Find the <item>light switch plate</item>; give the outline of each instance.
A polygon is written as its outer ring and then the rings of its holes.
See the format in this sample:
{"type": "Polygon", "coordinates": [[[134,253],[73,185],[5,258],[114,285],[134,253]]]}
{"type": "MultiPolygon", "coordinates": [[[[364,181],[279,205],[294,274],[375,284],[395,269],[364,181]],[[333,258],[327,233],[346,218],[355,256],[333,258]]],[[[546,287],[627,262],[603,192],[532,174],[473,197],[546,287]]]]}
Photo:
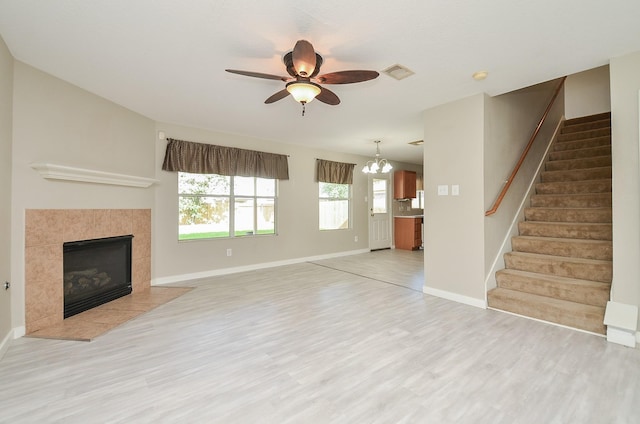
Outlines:
{"type": "Polygon", "coordinates": [[[448,194],[448,185],[438,185],[438,195],[441,196],[447,196],[448,194]]]}
{"type": "Polygon", "coordinates": [[[458,185],[452,185],[451,188],[451,192],[452,196],[458,196],[459,194],[460,186],[458,185]]]}

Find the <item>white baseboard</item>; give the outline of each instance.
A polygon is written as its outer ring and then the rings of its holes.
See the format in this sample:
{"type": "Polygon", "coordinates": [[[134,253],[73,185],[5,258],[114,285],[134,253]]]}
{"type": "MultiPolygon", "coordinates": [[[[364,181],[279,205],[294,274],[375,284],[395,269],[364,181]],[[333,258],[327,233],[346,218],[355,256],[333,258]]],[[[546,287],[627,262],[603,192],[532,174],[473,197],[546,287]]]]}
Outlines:
{"type": "Polygon", "coordinates": [[[4,338],[0,343],[0,360],[1,360],[8,349],[9,345],[9,341],[13,338],[13,331],[10,331],[4,338]]]}
{"type": "Polygon", "coordinates": [[[456,302],[484,309],[486,309],[487,305],[485,300],[470,297],[447,291],[437,289],[426,286],[423,286],[423,293],[431,295],[456,302]]]}
{"type": "Polygon", "coordinates": [[[338,257],[364,253],[368,253],[370,249],[362,249],[315,256],[291,259],[286,260],[254,264],[243,266],[218,269],[186,274],[177,275],[152,279],[151,285],[155,286],[206,278],[236,273],[263,269],[275,267],[322,260],[338,257]]]}

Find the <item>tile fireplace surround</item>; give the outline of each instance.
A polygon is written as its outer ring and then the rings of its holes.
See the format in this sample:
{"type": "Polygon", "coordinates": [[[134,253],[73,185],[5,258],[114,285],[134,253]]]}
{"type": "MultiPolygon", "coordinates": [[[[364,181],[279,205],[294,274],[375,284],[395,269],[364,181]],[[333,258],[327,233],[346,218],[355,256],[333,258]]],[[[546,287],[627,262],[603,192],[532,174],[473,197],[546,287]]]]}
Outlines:
{"type": "Polygon", "coordinates": [[[27,209],[25,219],[25,322],[27,335],[43,328],[63,322],[63,242],[76,241],[133,234],[132,249],[132,293],[138,293],[150,288],[151,270],[151,209],[27,209]]]}

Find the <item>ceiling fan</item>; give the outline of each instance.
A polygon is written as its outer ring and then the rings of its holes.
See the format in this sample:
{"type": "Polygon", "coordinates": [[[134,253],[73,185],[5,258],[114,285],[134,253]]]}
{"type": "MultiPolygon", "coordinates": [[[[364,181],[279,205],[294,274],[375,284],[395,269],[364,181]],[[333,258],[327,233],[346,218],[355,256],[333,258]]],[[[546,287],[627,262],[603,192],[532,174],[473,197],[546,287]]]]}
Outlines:
{"type": "Polygon", "coordinates": [[[289,77],[257,72],[230,69],[226,69],[227,72],[258,78],[280,80],[287,83],[284,89],[277,92],[265,100],[266,104],[273,103],[286,97],[291,94],[293,98],[303,106],[303,117],[305,104],[316,98],[321,102],[331,105],[338,105],[341,101],[336,94],[319,84],[346,84],[362,82],[374,79],[379,76],[379,72],[368,70],[353,70],[341,71],[318,75],[324,59],[315,51],[311,43],[305,40],[298,40],[292,50],[284,55],[283,60],[289,77]]]}

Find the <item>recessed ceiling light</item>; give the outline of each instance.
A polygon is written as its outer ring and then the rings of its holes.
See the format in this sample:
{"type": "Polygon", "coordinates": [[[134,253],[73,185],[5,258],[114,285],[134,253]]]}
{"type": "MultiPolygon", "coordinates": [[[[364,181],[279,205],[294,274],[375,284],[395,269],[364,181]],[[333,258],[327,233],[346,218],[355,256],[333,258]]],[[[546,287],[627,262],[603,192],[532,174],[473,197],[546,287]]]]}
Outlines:
{"type": "Polygon", "coordinates": [[[401,80],[414,74],[415,73],[403,65],[395,64],[383,70],[382,72],[391,77],[397,80],[401,80]]]}
{"type": "Polygon", "coordinates": [[[488,75],[488,72],[486,71],[477,71],[479,72],[475,72],[472,76],[476,81],[480,81],[486,79],[488,75]]]}

